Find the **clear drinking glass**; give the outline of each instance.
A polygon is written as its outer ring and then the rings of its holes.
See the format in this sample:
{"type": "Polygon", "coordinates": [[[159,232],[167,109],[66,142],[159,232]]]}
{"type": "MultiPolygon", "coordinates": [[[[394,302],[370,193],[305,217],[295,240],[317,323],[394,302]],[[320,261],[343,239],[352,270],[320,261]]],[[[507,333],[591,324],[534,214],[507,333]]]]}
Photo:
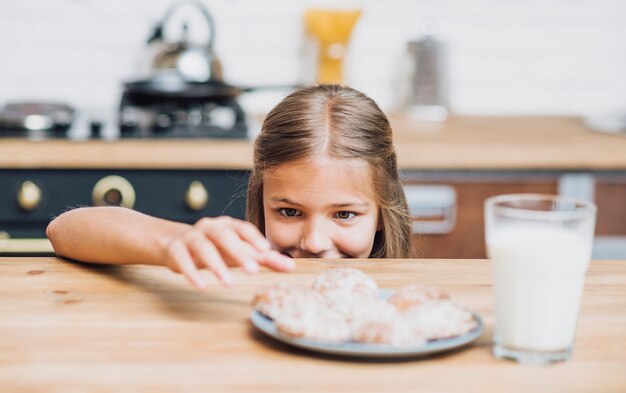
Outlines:
{"type": "Polygon", "coordinates": [[[522,363],[544,364],[569,359],[572,353],[579,308],[583,290],[584,278],[591,256],[595,225],[596,207],[593,203],[559,196],[527,194],[498,195],[485,201],[485,236],[488,254],[493,264],[493,279],[495,291],[495,324],[493,353],[496,357],[513,359],[522,363]]]}

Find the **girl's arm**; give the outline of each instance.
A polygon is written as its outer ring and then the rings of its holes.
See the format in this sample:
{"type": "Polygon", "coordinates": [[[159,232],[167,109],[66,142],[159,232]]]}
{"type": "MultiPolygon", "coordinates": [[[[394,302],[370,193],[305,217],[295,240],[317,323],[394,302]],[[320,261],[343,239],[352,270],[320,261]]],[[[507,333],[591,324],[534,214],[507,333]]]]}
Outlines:
{"type": "Polygon", "coordinates": [[[292,260],[271,249],[269,244],[260,232],[252,224],[229,217],[203,218],[193,225],[170,221],[143,214],[133,210],[117,207],[90,207],[75,209],[62,214],[52,221],[48,226],[46,232],[57,255],[86,262],[109,264],[137,264],[164,265],[176,272],[184,274],[191,283],[200,290],[206,288],[206,282],[197,270],[204,268],[211,270],[223,284],[229,286],[232,282],[232,276],[228,267],[240,266],[249,273],[257,272],[260,264],[279,271],[288,271],[293,269],[294,265],[292,260]]]}

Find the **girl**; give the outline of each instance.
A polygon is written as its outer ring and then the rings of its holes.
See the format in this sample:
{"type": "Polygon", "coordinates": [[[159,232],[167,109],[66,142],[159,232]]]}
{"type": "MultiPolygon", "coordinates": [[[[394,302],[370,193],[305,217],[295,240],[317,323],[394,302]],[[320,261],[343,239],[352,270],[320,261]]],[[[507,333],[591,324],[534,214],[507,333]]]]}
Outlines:
{"type": "Polygon", "coordinates": [[[207,284],[197,269],[210,269],[225,286],[232,285],[233,279],[228,267],[240,266],[248,273],[257,273],[260,264],[276,271],[290,271],[295,267],[292,258],[409,258],[411,227],[407,205],[399,177],[390,124],[375,102],[354,89],[335,85],[321,85],[296,91],[287,97],[269,113],[255,142],[254,161],[247,192],[247,222],[228,217],[204,218],[191,225],[151,217],[129,209],[114,207],[79,208],[62,214],[48,225],[47,234],[57,255],[87,262],[114,264],[138,263],[167,266],[173,271],[181,273],[198,289],[205,289],[207,284]]]}

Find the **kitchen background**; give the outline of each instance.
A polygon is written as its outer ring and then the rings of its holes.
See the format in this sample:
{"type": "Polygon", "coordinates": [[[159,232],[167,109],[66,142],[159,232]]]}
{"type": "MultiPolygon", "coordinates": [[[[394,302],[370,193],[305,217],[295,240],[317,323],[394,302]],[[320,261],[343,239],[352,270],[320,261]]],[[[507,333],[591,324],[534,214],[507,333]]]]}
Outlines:
{"type": "MultiPolygon", "coordinates": [[[[414,242],[421,258],[484,258],[483,201],[490,196],[509,193],[557,194],[593,200],[599,205],[594,258],[626,258],[626,138],[592,131],[626,131],[626,0],[467,0],[290,0],[201,0],[215,19],[215,50],[223,66],[224,80],[238,89],[211,90],[221,78],[197,85],[188,83],[174,93],[169,85],[143,85],[151,59],[158,74],[150,81],[162,81],[173,63],[184,76],[216,76],[197,51],[166,52],[158,39],[148,49],[147,40],[168,9],[179,2],[172,0],[0,0],[0,141],[0,253],[44,253],[52,251],[44,231],[51,218],[72,207],[90,205],[120,205],[172,220],[193,223],[201,217],[225,214],[243,218],[245,187],[251,155],[251,138],[259,130],[259,119],[296,85],[314,83],[316,64],[304,20],[326,23],[330,15],[306,12],[315,7],[363,11],[353,30],[347,52],[333,44],[327,47],[326,75],[335,74],[332,57],[345,53],[344,82],[370,95],[390,114],[403,180],[413,218],[414,242]],[[415,113],[441,119],[444,105],[455,115],[440,123],[423,122],[415,113]],[[282,87],[239,94],[242,87],[282,87]],[[420,39],[431,33],[442,45],[420,39]],[[57,101],[71,106],[36,104],[42,101],[57,101]],[[413,93],[408,107],[405,93],[413,93]]],[[[166,42],[180,42],[185,21],[192,41],[205,42],[210,30],[196,7],[177,8],[164,29],[166,42]]]]}
{"type": "MultiPolygon", "coordinates": [[[[226,82],[247,85],[300,83],[308,78],[302,71],[304,33],[303,14],[308,7],[335,5],[362,8],[363,13],[352,34],[346,62],[346,82],[370,95],[386,110],[397,110],[400,100],[397,88],[401,82],[407,42],[429,31],[448,44],[448,76],[450,88],[450,107],[453,112],[467,114],[566,114],[589,115],[626,111],[626,0],[549,0],[545,1],[481,0],[468,1],[460,0],[427,1],[411,0],[362,1],[266,0],[203,0],[216,21],[216,51],[223,61],[226,82]]],[[[65,101],[84,110],[104,110],[118,106],[122,81],[130,79],[136,72],[149,30],[171,4],[171,0],[1,0],[0,6],[0,103],[19,100],[48,99],[65,101]]],[[[286,91],[246,94],[240,103],[249,111],[262,113],[270,109],[286,91]]],[[[195,30],[201,20],[190,29],[194,37],[203,34],[195,30]]]]}

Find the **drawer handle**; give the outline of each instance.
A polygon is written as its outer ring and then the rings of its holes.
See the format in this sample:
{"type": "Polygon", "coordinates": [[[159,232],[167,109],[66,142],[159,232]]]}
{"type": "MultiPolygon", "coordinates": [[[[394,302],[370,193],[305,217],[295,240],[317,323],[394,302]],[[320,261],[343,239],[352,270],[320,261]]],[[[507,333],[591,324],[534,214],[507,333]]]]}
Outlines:
{"type": "Polygon", "coordinates": [[[208,202],[209,198],[209,194],[207,190],[203,184],[199,181],[193,181],[188,187],[185,196],[185,203],[188,208],[194,211],[199,211],[205,208],[208,202]]]}
{"type": "Polygon", "coordinates": [[[97,182],[92,191],[92,198],[94,206],[120,206],[128,208],[133,208],[136,196],[135,191],[131,183],[126,179],[120,176],[112,175],[102,178],[97,182]]]}
{"type": "Polygon", "coordinates": [[[40,188],[34,182],[30,181],[24,181],[20,186],[18,190],[17,196],[17,200],[19,207],[23,210],[27,211],[31,211],[35,209],[40,205],[42,197],[42,192],[40,188]]]}
{"type": "Polygon", "coordinates": [[[450,186],[426,185],[407,185],[404,189],[412,219],[412,232],[415,234],[448,234],[454,229],[456,222],[456,192],[454,188],[450,186]]]}

